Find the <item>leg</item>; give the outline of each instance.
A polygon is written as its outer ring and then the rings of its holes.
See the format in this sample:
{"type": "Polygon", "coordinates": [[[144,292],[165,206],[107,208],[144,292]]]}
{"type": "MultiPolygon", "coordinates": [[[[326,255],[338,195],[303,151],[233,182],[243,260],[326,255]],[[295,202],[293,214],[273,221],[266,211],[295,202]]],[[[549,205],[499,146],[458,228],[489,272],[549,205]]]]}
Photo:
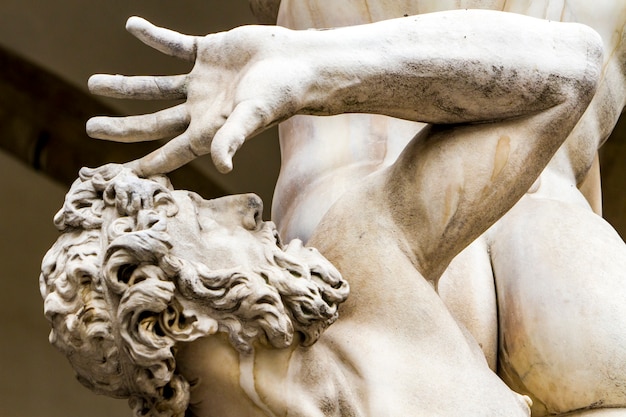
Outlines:
{"type": "MultiPolygon", "coordinates": [[[[534,415],[558,414],[594,407],[626,407],[626,279],[626,245],[607,223],[589,210],[557,201],[527,195],[490,231],[493,243],[491,253],[497,290],[500,328],[499,374],[514,390],[532,396],[534,415]]],[[[597,411],[574,415],[604,415],[597,411]]]]}

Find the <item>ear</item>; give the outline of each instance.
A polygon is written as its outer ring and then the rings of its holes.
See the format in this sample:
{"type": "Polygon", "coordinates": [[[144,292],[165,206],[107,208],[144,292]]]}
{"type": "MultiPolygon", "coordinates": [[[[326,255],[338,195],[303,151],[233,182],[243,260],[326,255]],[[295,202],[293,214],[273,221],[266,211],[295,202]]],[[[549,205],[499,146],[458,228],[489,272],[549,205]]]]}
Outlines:
{"type": "Polygon", "coordinates": [[[218,329],[218,322],[211,318],[205,316],[197,319],[191,326],[191,331],[189,332],[187,341],[192,341],[202,337],[208,336],[216,333],[218,329]]]}
{"type": "Polygon", "coordinates": [[[164,330],[174,338],[178,342],[190,342],[202,337],[208,336],[214,334],[218,331],[218,322],[214,319],[209,317],[200,310],[196,310],[193,306],[188,305],[184,305],[182,309],[181,317],[171,320],[163,320],[172,324],[164,330]]]}

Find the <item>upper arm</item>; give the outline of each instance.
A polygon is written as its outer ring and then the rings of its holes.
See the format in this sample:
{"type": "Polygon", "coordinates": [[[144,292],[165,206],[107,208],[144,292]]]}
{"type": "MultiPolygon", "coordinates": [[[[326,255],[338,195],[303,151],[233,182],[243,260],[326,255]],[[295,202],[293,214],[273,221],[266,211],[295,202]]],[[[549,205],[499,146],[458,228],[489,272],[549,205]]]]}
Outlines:
{"type": "MultiPolygon", "coordinates": [[[[563,26],[564,36],[559,45],[567,50],[561,52],[559,61],[544,64],[538,61],[536,69],[542,76],[532,71],[520,72],[518,77],[532,77],[511,86],[512,90],[494,102],[478,101],[473,104],[477,112],[489,114],[484,123],[463,123],[432,125],[421,132],[412,140],[386,175],[383,193],[393,220],[401,230],[416,258],[422,273],[427,279],[436,280],[454,256],[489,227],[516,203],[532,184],[577,124],[594,95],[600,74],[601,60],[601,46],[597,34],[581,26],[563,26]],[[507,115],[506,105],[502,101],[507,97],[521,102],[521,112],[513,116],[507,115]],[[550,101],[548,105],[534,106],[537,101],[547,104],[546,99],[550,101]],[[532,88],[525,87],[528,81],[532,84],[532,88]]],[[[472,100],[465,90],[456,90],[452,85],[446,93],[451,103],[458,97],[464,104],[472,100]]],[[[437,97],[433,97],[433,105],[437,106],[437,97]]]]}
{"type": "Polygon", "coordinates": [[[436,280],[454,256],[489,227],[516,203],[532,184],[572,129],[589,100],[583,97],[577,97],[541,113],[520,118],[483,124],[431,126],[415,137],[385,176],[385,196],[392,218],[404,235],[417,259],[423,275],[429,279],[436,280]]]}

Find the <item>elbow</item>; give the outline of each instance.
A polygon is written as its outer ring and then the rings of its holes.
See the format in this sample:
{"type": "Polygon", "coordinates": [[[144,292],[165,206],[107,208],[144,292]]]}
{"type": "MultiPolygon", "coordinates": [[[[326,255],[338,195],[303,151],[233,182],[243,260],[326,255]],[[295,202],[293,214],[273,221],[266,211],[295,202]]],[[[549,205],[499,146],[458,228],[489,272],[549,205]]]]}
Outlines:
{"type": "Polygon", "coordinates": [[[573,71],[570,78],[571,82],[567,84],[567,89],[565,92],[566,99],[575,101],[582,111],[586,109],[594,96],[597,88],[600,81],[603,68],[603,55],[604,49],[602,39],[598,33],[590,27],[580,24],[572,24],[576,26],[576,31],[572,34],[577,38],[572,42],[570,64],[575,63],[571,67],[573,71]]]}

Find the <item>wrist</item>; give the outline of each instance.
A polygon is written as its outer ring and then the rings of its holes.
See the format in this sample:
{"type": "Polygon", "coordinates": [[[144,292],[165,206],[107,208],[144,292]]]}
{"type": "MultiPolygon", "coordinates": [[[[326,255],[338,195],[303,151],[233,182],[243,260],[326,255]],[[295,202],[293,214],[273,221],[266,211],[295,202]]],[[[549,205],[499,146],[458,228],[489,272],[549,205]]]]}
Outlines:
{"type": "Polygon", "coordinates": [[[299,114],[320,115],[333,115],[337,114],[362,111],[369,95],[367,87],[368,75],[375,72],[376,62],[375,52],[366,50],[357,42],[348,35],[347,31],[340,29],[331,29],[327,30],[312,30],[292,31],[293,35],[292,39],[296,46],[293,53],[287,58],[296,62],[300,72],[302,82],[299,114]]]}

